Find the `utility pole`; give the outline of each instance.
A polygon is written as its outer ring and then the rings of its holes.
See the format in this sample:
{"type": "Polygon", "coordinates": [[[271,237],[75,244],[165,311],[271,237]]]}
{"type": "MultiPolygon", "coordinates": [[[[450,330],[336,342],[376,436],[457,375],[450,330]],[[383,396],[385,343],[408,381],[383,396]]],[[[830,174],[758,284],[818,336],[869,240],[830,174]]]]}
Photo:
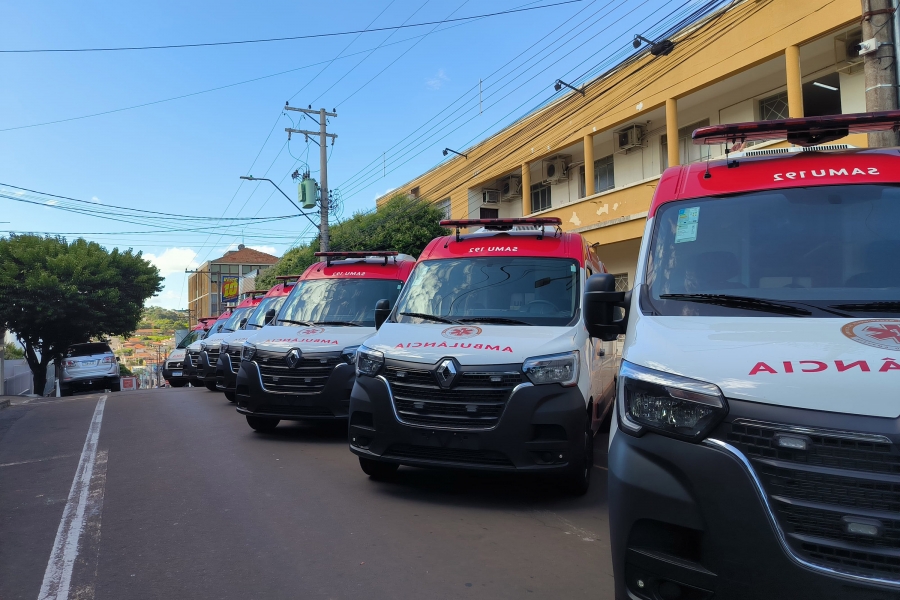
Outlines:
{"type": "Polygon", "coordinates": [[[6,334],[5,330],[0,326],[0,396],[5,395],[5,364],[4,366],[6,344],[5,340],[6,334]]]}
{"type": "Polygon", "coordinates": [[[308,141],[309,137],[319,135],[320,159],[320,191],[321,199],[320,222],[320,251],[325,252],[329,250],[330,242],[330,231],[328,222],[329,204],[330,200],[327,179],[327,137],[332,138],[332,145],[338,135],[331,133],[327,133],[327,117],[337,117],[336,109],[329,113],[323,108],[318,110],[297,108],[286,105],[284,109],[301,112],[311,115],[318,115],[319,131],[298,130],[289,128],[284,129],[288,134],[288,140],[292,133],[303,134],[308,141]]]}
{"type": "MultiPolygon", "coordinates": [[[[892,0],[862,0],[862,51],[864,55],[866,107],[867,112],[875,112],[898,109],[898,75],[896,63],[898,34],[892,26],[894,11],[892,0]],[[874,47],[866,48],[866,42],[874,39],[874,47]]],[[[870,147],[889,147],[898,145],[896,132],[890,130],[868,133],[868,143],[870,147]]]]}

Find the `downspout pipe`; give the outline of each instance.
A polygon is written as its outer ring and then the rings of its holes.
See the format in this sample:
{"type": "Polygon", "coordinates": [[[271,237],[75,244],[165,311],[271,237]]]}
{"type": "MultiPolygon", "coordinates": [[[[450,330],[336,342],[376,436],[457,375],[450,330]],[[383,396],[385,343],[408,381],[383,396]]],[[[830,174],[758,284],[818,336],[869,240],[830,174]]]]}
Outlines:
{"type": "Polygon", "coordinates": [[[898,85],[897,93],[898,105],[894,108],[900,108],[900,0],[894,0],[893,4],[894,10],[892,20],[892,37],[894,56],[894,68],[897,76],[896,80],[898,85]]]}

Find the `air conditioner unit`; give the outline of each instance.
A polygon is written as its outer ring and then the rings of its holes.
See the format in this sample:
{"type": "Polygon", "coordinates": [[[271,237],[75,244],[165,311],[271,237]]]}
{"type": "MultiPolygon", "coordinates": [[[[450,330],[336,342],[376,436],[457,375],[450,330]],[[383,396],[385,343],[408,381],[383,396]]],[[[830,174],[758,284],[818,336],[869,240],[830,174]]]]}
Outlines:
{"type": "Polygon", "coordinates": [[[542,164],[542,180],[551,183],[556,183],[567,179],[567,161],[565,157],[559,156],[555,156],[544,160],[542,164]]]}
{"type": "Polygon", "coordinates": [[[862,41],[862,33],[861,29],[857,28],[846,33],[835,37],[834,42],[836,62],[839,66],[838,70],[847,74],[852,74],[863,69],[864,57],[860,55],[862,41]]]}
{"type": "Polygon", "coordinates": [[[521,181],[521,177],[512,175],[500,179],[499,184],[500,195],[502,201],[508,201],[522,196],[521,181]]]}
{"type": "Polygon", "coordinates": [[[625,151],[643,146],[644,131],[644,127],[640,125],[633,125],[615,132],[617,146],[617,150],[621,151],[625,151]]]}
{"type": "Polygon", "coordinates": [[[500,190],[483,188],[482,191],[482,203],[492,205],[500,204],[501,200],[501,195],[500,190]]]}

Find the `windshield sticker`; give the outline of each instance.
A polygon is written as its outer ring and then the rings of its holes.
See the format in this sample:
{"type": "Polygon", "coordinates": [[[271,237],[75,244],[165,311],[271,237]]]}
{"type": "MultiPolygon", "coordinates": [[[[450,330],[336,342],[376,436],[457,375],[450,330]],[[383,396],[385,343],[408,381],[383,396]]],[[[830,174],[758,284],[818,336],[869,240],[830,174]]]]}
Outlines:
{"type": "Polygon", "coordinates": [[[418,348],[454,348],[508,352],[513,353],[512,347],[502,347],[499,345],[463,343],[457,342],[450,344],[446,342],[414,342],[410,343],[398,343],[395,348],[407,349],[418,348]]]}
{"type": "Polygon", "coordinates": [[[455,326],[444,329],[441,333],[442,336],[448,339],[465,339],[477,336],[482,333],[482,329],[476,326],[455,326]]]}
{"type": "Polygon", "coordinates": [[[697,237],[698,224],[699,220],[699,211],[700,207],[690,207],[692,208],[679,209],[678,214],[675,238],[674,243],[691,242],[696,241],[697,237]]]}
{"type": "Polygon", "coordinates": [[[866,345],[891,351],[900,351],[900,319],[867,319],[848,323],[841,328],[842,333],[851,340],[866,345]]]}

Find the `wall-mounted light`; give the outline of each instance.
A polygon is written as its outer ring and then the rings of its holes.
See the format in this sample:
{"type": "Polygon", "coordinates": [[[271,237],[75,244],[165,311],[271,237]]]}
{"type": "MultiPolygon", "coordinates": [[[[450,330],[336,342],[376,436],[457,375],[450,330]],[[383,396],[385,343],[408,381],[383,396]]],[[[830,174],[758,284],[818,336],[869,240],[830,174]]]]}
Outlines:
{"type": "Polygon", "coordinates": [[[664,56],[671,53],[675,46],[673,42],[667,39],[666,39],[655,42],[636,34],[633,43],[633,47],[636,49],[640,48],[642,42],[650,46],[650,53],[654,56],[664,56]]]}
{"type": "Polygon", "coordinates": [[[464,154],[448,148],[443,149],[443,155],[447,157],[448,153],[453,153],[457,155],[461,156],[467,159],[467,154],[464,154]]]}
{"type": "Polygon", "coordinates": [[[815,80],[812,84],[812,85],[825,89],[832,91],[839,91],[839,88],[816,81],[815,80]]]}
{"type": "Polygon", "coordinates": [[[577,88],[559,79],[555,82],[554,89],[559,92],[563,86],[567,87],[579,93],[583,96],[585,96],[585,91],[583,85],[581,88],[577,88]]]}

